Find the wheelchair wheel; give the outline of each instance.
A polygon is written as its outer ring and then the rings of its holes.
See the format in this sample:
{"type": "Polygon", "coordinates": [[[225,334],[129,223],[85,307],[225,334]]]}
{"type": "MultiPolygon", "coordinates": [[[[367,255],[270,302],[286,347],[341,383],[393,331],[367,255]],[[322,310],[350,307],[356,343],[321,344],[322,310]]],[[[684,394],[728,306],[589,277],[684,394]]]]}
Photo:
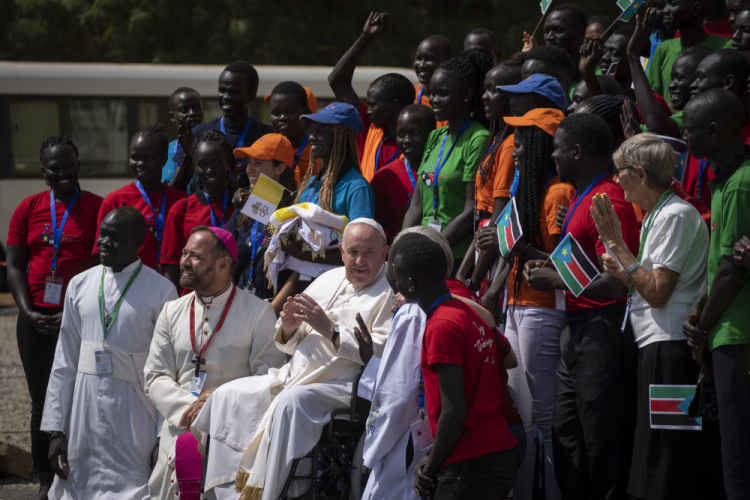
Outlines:
{"type": "Polygon", "coordinates": [[[354,450],[351,465],[351,473],[350,477],[351,487],[351,491],[350,500],[361,500],[370,473],[370,469],[366,468],[363,463],[363,453],[365,442],[366,432],[361,435],[361,436],[354,450]]]}

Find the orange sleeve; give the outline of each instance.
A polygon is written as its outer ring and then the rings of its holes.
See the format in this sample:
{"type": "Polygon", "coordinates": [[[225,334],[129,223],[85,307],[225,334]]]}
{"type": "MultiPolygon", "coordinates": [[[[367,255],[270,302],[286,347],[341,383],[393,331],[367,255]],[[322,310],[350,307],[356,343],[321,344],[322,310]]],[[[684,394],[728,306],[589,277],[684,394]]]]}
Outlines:
{"type": "Polygon", "coordinates": [[[558,182],[550,187],[544,201],[545,207],[545,222],[550,235],[561,235],[562,229],[558,227],[555,220],[557,214],[558,206],[569,207],[571,201],[575,194],[575,189],[572,185],[565,183],[558,182]]]}
{"type": "Polygon", "coordinates": [[[496,164],[494,189],[493,190],[493,198],[510,197],[510,192],[515,174],[515,162],[512,156],[514,148],[514,135],[510,135],[503,143],[497,152],[495,160],[496,164]]]}

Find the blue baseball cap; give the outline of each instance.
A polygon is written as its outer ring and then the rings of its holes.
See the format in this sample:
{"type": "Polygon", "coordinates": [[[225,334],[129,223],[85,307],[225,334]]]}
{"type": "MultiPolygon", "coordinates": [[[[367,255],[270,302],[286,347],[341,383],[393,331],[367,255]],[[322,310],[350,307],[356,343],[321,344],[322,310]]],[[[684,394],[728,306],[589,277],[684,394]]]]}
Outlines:
{"type": "Polygon", "coordinates": [[[566,94],[559,82],[554,78],[548,75],[542,74],[534,74],[517,85],[503,86],[495,87],[499,94],[510,97],[514,94],[520,94],[535,93],[546,98],[558,106],[560,110],[565,111],[568,106],[568,102],[566,94]]]}
{"type": "Polygon", "coordinates": [[[340,124],[344,125],[348,128],[356,135],[362,132],[364,128],[363,122],[356,108],[350,104],[339,102],[334,102],[317,113],[308,115],[303,115],[299,118],[305,123],[315,122],[325,124],[340,124]]]}

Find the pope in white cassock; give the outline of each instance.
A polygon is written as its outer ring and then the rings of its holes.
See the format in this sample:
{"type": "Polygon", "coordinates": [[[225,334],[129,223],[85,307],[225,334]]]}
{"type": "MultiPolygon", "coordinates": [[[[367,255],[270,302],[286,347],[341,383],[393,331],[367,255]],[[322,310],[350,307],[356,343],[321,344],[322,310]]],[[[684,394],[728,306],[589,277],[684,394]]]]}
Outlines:
{"type": "MultiPolygon", "coordinates": [[[[193,432],[203,444],[210,435],[205,486],[207,498],[232,498],[276,500],[290,472],[293,460],[307,454],[317,443],[333,409],[348,407],[352,392],[353,380],[364,364],[363,357],[370,349],[380,357],[390,327],[394,295],[386,279],[386,258],[388,250],[382,227],[372,219],[361,218],[348,223],[340,246],[344,267],[328,271],[316,279],[304,293],[289,298],[276,325],[274,340],[279,351],[290,355],[292,360],[279,369],[272,369],[267,376],[240,379],[223,386],[213,393],[194,423],[193,432]],[[360,333],[355,326],[370,333],[360,333]]],[[[294,497],[303,494],[310,485],[307,481],[293,482],[287,496],[294,497]]]]}
{"type": "Polygon", "coordinates": [[[49,455],[56,478],[47,496],[51,499],[148,499],[149,495],[147,484],[152,470],[152,454],[157,443],[157,411],[145,395],[143,371],[157,318],[165,303],[178,297],[174,285],[155,271],[141,264],[137,254],[145,232],[145,220],[139,211],[131,207],[121,207],[108,214],[101,223],[97,245],[102,264],[72,278],[65,297],[64,311],[52,370],[48,386],[41,429],[52,433],[49,455]]]}
{"type": "Polygon", "coordinates": [[[175,472],[175,450],[177,438],[190,430],[193,420],[213,392],[223,384],[241,378],[267,374],[269,368],[281,366],[285,360],[284,354],[275,347],[273,340],[276,318],[271,305],[247,291],[240,290],[232,284],[237,254],[237,245],[231,233],[220,228],[199,226],[194,228],[182,254],[180,284],[194,291],[165,306],[157,322],[146,368],[146,393],[165,419],[161,432],[158,462],[149,483],[152,498],[162,500],[179,496],[178,482],[175,472]]]}

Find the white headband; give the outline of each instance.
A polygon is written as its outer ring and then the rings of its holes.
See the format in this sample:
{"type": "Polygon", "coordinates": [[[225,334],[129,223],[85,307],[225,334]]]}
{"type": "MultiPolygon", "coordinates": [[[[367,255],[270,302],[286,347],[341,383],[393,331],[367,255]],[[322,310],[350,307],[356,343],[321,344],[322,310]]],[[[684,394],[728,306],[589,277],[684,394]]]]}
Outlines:
{"type": "Polygon", "coordinates": [[[381,225],[376,221],[372,219],[368,218],[360,217],[348,223],[347,228],[353,225],[358,224],[364,224],[369,226],[375,229],[382,237],[384,241],[387,241],[384,231],[381,225]]]}

